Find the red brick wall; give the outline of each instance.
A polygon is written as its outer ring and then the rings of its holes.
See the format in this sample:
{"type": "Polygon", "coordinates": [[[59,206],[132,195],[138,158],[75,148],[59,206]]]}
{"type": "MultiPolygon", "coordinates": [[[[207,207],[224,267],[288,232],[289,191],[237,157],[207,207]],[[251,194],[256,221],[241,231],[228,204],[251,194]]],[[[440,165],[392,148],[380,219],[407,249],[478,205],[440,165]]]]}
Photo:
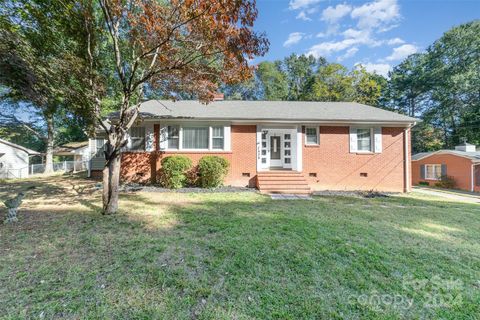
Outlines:
{"type": "Polygon", "coordinates": [[[403,192],[405,187],[404,178],[404,145],[403,128],[393,128],[383,127],[382,132],[382,153],[363,154],[359,153],[349,153],[349,127],[320,126],[320,144],[316,146],[303,146],[303,171],[313,190],[376,190],[392,192],[403,192]],[[316,173],[318,177],[310,177],[309,173],[316,173]],[[360,173],[366,173],[368,177],[362,177],[360,173]]]}
{"type": "Polygon", "coordinates": [[[413,184],[418,185],[422,181],[428,181],[432,187],[437,180],[429,180],[421,179],[420,166],[426,164],[445,164],[447,167],[447,175],[452,177],[455,181],[458,189],[470,191],[471,189],[471,166],[472,162],[469,159],[449,154],[436,154],[428,157],[417,161],[412,161],[412,168],[413,184]]]}
{"type": "MultiPolygon", "coordinates": [[[[143,183],[155,182],[161,168],[161,159],[170,155],[184,155],[191,158],[195,167],[202,156],[207,154],[221,156],[225,157],[230,163],[230,167],[229,172],[225,180],[225,185],[244,186],[255,186],[256,164],[256,125],[231,125],[231,152],[163,152],[159,151],[155,152],[127,152],[122,154],[122,166],[121,173],[122,181],[136,182],[143,183]],[[250,177],[243,176],[243,173],[249,173],[250,177]]],[[[159,126],[155,125],[154,128],[155,132],[154,136],[156,141],[158,141],[158,132],[159,126]]]]}
{"type": "MultiPolygon", "coordinates": [[[[358,154],[349,152],[349,128],[345,126],[340,127],[320,126],[320,146],[303,146],[303,172],[313,190],[329,189],[334,190],[375,190],[397,192],[403,192],[405,187],[404,176],[404,145],[403,128],[390,128],[384,127],[382,141],[383,149],[381,154],[358,154]],[[316,173],[318,177],[310,177],[308,173],[316,173]],[[368,177],[362,177],[360,173],[366,173],[368,177]]],[[[225,184],[237,186],[255,186],[256,166],[256,125],[231,125],[231,139],[232,151],[208,153],[225,157],[231,164],[225,184]],[[243,176],[243,173],[249,173],[250,177],[243,176]]],[[[196,165],[205,152],[162,152],[158,151],[139,153],[131,152],[123,153],[121,175],[123,181],[133,181],[147,183],[156,181],[161,165],[161,158],[175,154],[187,155],[196,165]]],[[[158,132],[159,126],[155,125],[155,141],[158,141],[158,132]]]]}

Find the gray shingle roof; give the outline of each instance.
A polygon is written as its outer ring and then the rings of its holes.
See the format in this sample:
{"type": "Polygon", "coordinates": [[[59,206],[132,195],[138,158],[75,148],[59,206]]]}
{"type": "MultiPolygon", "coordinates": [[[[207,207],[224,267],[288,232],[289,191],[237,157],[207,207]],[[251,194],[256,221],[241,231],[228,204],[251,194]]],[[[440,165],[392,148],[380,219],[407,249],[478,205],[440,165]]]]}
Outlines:
{"type": "MultiPolygon", "coordinates": [[[[199,102],[190,100],[186,101],[150,100],[141,104],[140,111],[140,117],[145,118],[217,120],[260,120],[271,121],[275,120],[286,121],[339,121],[346,122],[350,121],[361,122],[379,122],[410,123],[418,122],[420,120],[393,112],[353,102],[310,102],[288,101],[215,101],[206,105],[199,102]]],[[[118,114],[111,114],[112,119],[118,114]]]]}
{"type": "Polygon", "coordinates": [[[455,150],[437,150],[439,151],[431,152],[427,152],[419,153],[412,155],[412,160],[419,160],[425,158],[434,154],[451,154],[460,156],[468,158],[476,162],[480,162],[480,151],[474,152],[467,152],[455,150]]]}

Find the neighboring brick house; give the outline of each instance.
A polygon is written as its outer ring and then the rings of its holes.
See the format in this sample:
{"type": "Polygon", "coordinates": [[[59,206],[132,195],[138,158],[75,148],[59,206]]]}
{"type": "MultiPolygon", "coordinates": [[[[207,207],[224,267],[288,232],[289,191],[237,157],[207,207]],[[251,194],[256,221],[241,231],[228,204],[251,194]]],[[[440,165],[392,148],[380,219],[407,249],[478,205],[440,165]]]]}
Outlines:
{"type": "MultiPolygon", "coordinates": [[[[409,192],[411,183],[410,166],[410,129],[417,120],[400,114],[356,103],[346,102],[241,101],[215,101],[207,105],[194,101],[168,101],[150,100],[141,105],[139,119],[131,130],[128,145],[122,156],[121,176],[123,181],[158,182],[161,158],[171,155],[181,154],[190,157],[196,164],[203,155],[219,155],[229,160],[230,168],[225,185],[256,187],[265,192],[291,192],[306,193],[312,190],[374,190],[394,192],[409,192]]],[[[102,149],[104,141],[101,137],[89,143],[93,153],[101,156],[92,158],[92,175],[99,175],[103,166],[102,149]]],[[[109,118],[114,122],[117,115],[113,113],[109,118]]]]}
{"type": "Polygon", "coordinates": [[[427,183],[432,186],[440,180],[441,176],[447,176],[451,177],[455,180],[456,188],[463,190],[480,192],[480,151],[476,151],[476,146],[466,143],[455,147],[455,150],[441,150],[433,152],[418,153],[412,156],[412,170],[413,184],[427,183]]]}

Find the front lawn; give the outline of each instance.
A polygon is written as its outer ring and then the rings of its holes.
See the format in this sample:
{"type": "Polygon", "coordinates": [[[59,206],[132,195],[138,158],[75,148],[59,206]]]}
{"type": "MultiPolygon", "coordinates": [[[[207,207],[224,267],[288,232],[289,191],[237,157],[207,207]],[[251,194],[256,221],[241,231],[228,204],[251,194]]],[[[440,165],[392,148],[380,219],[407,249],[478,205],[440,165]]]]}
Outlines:
{"type": "Polygon", "coordinates": [[[480,312],[480,206],[443,201],[418,195],[370,199],[346,197],[316,197],[312,200],[276,201],[254,192],[198,194],[141,192],[121,194],[121,213],[114,216],[99,215],[100,193],[91,188],[94,183],[79,178],[56,176],[54,177],[3,183],[0,187],[1,200],[32,184],[38,186],[28,194],[17,224],[0,226],[0,317],[15,319],[33,318],[148,319],[239,319],[398,318],[474,319],[480,312]],[[84,184],[86,188],[71,187],[84,184]]]}

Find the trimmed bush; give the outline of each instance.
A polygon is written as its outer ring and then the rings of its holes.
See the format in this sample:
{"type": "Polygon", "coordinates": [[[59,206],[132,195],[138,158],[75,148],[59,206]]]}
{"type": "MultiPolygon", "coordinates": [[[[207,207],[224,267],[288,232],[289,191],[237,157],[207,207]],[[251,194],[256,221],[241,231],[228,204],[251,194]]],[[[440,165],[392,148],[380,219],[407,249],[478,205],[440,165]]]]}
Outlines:
{"type": "Polygon", "coordinates": [[[438,187],[443,188],[452,189],[456,187],[456,183],[453,177],[446,175],[442,176],[441,176],[439,181],[435,183],[435,186],[438,187]]]}
{"type": "Polygon", "coordinates": [[[192,167],[192,163],[191,159],[185,156],[169,156],[162,159],[161,163],[162,167],[161,184],[164,187],[172,189],[176,189],[180,188],[184,186],[187,180],[187,171],[192,167]]]}
{"type": "Polygon", "coordinates": [[[217,156],[205,156],[200,159],[198,166],[199,183],[201,187],[208,188],[213,188],[221,186],[226,175],[228,173],[229,163],[225,158],[217,156]]]}

